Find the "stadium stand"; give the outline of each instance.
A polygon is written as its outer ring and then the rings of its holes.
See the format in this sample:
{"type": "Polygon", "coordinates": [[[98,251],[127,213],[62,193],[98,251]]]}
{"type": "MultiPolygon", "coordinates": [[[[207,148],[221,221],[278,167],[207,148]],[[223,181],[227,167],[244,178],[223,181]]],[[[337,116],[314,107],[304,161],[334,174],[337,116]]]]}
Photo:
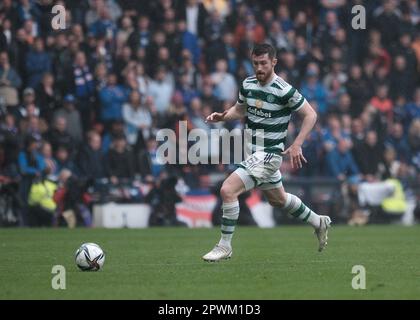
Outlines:
{"type": "MultiPolygon", "coordinates": [[[[278,51],[277,74],[300,90],[319,114],[319,121],[302,149],[309,162],[301,171],[293,171],[285,160],[281,168],[286,185],[300,193],[309,205],[337,217],[339,222],[359,224],[368,222],[372,209],[358,202],[358,183],[376,183],[396,179],[403,190],[400,200],[410,204],[413,224],[420,207],[420,6],[417,0],[339,0],[331,1],[175,0],[139,1],[119,0],[18,0],[2,0],[0,8],[0,225],[32,225],[34,206],[29,201],[34,192],[42,192],[42,181],[48,180],[57,194],[54,198],[55,221],[50,224],[90,226],[92,206],[112,201],[124,203],[144,203],[151,199],[150,192],[158,192],[162,182],[175,176],[178,182],[176,189],[181,195],[211,191],[234,166],[210,164],[161,165],[158,160],[156,135],[160,129],[169,128],[178,133],[180,120],[188,120],[188,131],[197,128],[208,131],[222,127],[203,122],[206,115],[227,108],[235,102],[239,85],[243,79],[253,73],[249,53],[254,43],[270,42],[278,51]],[[363,4],[367,11],[367,29],[352,30],[352,5],[363,4]],[[65,30],[54,30],[51,24],[52,6],[60,4],[66,8],[65,30]],[[76,216],[69,220],[69,209],[76,216]]],[[[300,120],[295,116],[289,127],[288,142],[293,141],[300,120]]],[[[243,122],[222,124],[228,130],[243,128],[243,122]]],[[[277,223],[288,223],[280,218],[277,223]]]]}

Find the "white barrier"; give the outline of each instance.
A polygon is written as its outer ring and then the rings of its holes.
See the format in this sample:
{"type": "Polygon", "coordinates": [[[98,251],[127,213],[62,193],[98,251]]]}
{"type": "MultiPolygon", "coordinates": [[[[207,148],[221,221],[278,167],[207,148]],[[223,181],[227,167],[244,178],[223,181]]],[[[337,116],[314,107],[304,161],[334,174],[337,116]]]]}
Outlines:
{"type": "Polygon", "coordinates": [[[148,227],[148,222],[151,211],[150,206],[145,204],[125,204],[107,203],[109,204],[98,205],[94,205],[93,210],[93,226],[103,228],[144,228],[148,227]]]}

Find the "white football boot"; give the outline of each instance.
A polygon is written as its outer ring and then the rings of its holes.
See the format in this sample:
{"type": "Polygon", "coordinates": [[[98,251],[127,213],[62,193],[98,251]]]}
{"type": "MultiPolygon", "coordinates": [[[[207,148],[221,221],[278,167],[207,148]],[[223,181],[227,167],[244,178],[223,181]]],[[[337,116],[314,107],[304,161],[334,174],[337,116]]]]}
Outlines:
{"type": "Polygon", "coordinates": [[[208,262],[216,262],[222,260],[230,259],[232,255],[232,249],[227,247],[222,246],[218,244],[212,249],[212,250],[202,257],[202,259],[208,262]]]}
{"type": "Polygon", "coordinates": [[[318,251],[320,252],[324,250],[327,245],[328,235],[328,228],[329,230],[331,224],[331,220],[330,217],[326,216],[320,216],[320,227],[316,229],[314,233],[315,233],[317,237],[319,242],[319,246],[318,251]]]}

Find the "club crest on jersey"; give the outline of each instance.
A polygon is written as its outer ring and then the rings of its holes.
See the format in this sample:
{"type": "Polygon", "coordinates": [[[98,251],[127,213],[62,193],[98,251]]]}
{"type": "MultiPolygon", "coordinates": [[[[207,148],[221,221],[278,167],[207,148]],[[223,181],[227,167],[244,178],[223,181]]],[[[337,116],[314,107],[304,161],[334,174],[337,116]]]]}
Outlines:
{"type": "Polygon", "coordinates": [[[269,94],[267,97],[267,101],[270,103],[273,103],[275,101],[275,97],[273,95],[269,94]]]}
{"type": "Polygon", "coordinates": [[[263,107],[263,101],[258,99],[255,103],[257,108],[260,109],[263,107]]]}

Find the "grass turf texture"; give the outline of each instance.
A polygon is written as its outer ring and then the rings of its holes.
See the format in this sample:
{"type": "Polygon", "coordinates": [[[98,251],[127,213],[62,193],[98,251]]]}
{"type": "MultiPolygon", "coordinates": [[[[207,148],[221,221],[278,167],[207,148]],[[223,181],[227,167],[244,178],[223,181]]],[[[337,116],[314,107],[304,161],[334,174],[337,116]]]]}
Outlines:
{"type": "Polygon", "coordinates": [[[219,231],[215,229],[160,228],[107,230],[101,229],[0,229],[0,299],[224,299],[420,299],[420,227],[380,226],[371,226],[356,228],[338,226],[331,228],[329,245],[323,253],[317,253],[317,241],[310,226],[265,229],[238,227],[234,239],[234,252],[231,260],[217,263],[206,263],[201,260],[201,256],[213,247],[219,237],[219,231]],[[78,270],[74,262],[74,253],[82,242],[96,242],[107,252],[104,269],[98,272],[83,272],[78,270]],[[52,290],[52,265],[63,265],[66,269],[66,290],[52,290]],[[351,284],[353,276],[351,268],[355,265],[363,265],[366,269],[366,290],[353,290],[351,284]]]}

